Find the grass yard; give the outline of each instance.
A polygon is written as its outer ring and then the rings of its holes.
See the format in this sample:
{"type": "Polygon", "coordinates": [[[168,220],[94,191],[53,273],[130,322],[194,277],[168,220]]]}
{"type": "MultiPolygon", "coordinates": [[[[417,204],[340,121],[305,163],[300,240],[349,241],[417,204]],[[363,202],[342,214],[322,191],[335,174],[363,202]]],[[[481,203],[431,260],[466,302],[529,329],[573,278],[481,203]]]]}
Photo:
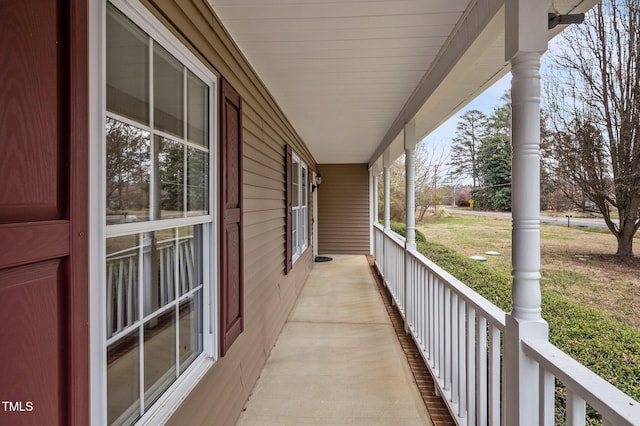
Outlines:
{"type": "MultiPolygon", "coordinates": [[[[608,316],[640,330],[640,258],[622,262],[610,255],[616,251],[616,238],[607,231],[547,224],[541,224],[541,252],[542,288],[548,292],[604,312],[608,316]]],[[[453,215],[446,217],[428,217],[428,221],[417,228],[429,239],[442,244],[465,256],[482,255],[488,259],[483,264],[496,271],[509,275],[511,270],[511,221],[503,219],[460,215],[453,215]],[[486,256],[485,251],[499,251],[501,256],[486,256]]],[[[640,252],[640,238],[636,237],[636,253],[640,252]]]]}

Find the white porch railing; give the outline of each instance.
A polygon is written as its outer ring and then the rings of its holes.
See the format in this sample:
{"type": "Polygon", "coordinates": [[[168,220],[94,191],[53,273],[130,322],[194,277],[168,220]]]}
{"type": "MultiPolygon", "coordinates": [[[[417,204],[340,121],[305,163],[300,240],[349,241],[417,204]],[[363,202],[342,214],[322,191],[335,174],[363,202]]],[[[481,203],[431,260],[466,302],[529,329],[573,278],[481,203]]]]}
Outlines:
{"type": "Polygon", "coordinates": [[[585,424],[586,403],[602,415],[604,425],[640,425],[640,404],[630,397],[547,341],[542,340],[524,341],[522,343],[526,354],[536,361],[540,368],[539,395],[540,401],[544,401],[540,406],[539,416],[543,425],[552,425],[554,421],[554,405],[555,379],[565,385],[567,389],[566,402],[566,425],[571,426],[585,424]]]}
{"type": "Polygon", "coordinates": [[[384,273],[385,284],[388,288],[392,296],[394,304],[398,306],[399,312],[406,321],[405,315],[404,302],[405,301],[404,292],[405,257],[404,242],[401,237],[391,231],[385,235],[383,231],[383,247],[385,255],[383,260],[385,275],[384,273]]]}
{"type": "MultiPolygon", "coordinates": [[[[502,346],[505,330],[505,312],[500,309],[416,251],[406,250],[403,238],[375,224],[374,231],[376,264],[420,351],[434,379],[437,391],[442,395],[454,420],[460,425],[504,425],[503,354],[502,346]],[[405,266],[407,278],[405,283],[405,266]]],[[[574,360],[547,341],[522,341],[525,352],[540,367],[540,425],[553,425],[555,412],[554,383],[556,378],[567,387],[566,425],[585,425],[586,402],[602,415],[604,425],[640,425],[640,404],[574,360]]]]}

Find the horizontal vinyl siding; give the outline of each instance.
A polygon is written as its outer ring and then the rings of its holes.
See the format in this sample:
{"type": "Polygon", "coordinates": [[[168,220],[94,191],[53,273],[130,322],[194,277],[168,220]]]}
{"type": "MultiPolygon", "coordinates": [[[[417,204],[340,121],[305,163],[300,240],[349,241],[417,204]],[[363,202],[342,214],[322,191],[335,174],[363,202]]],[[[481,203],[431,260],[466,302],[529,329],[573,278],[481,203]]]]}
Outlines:
{"type": "Polygon", "coordinates": [[[293,128],[238,50],[204,0],[148,0],[145,4],[172,31],[217,75],[227,80],[241,95],[243,103],[243,198],[244,274],[244,330],[223,358],[218,359],[204,378],[189,395],[170,420],[169,425],[235,424],[313,265],[311,249],[307,250],[295,264],[290,274],[284,275],[285,215],[285,183],[284,146],[288,143],[314,169],[315,162],[293,128]]]}
{"type": "Polygon", "coordinates": [[[320,172],[322,176],[322,183],[318,190],[318,254],[369,254],[370,247],[369,238],[369,176],[367,164],[323,164],[318,166],[320,172]]]}

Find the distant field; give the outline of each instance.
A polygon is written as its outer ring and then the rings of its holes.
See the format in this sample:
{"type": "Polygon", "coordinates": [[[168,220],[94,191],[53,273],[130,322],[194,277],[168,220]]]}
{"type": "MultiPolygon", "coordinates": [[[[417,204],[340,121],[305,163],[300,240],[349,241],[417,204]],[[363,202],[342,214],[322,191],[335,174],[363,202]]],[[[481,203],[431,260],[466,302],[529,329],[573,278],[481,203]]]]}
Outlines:
{"type": "MultiPolygon", "coordinates": [[[[612,318],[622,321],[640,330],[640,261],[637,257],[633,262],[617,262],[612,255],[616,250],[616,238],[606,231],[541,224],[541,251],[542,287],[548,291],[579,303],[602,311],[612,318]]],[[[511,220],[471,216],[451,215],[447,217],[428,217],[427,222],[417,227],[425,234],[427,238],[443,244],[465,256],[482,255],[487,258],[486,265],[507,274],[511,271],[511,220]],[[502,256],[493,256],[483,255],[487,251],[499,251],[502,256]]],[[[635,252],[640,254],[640,239],[636,238],[635,252]]]]}

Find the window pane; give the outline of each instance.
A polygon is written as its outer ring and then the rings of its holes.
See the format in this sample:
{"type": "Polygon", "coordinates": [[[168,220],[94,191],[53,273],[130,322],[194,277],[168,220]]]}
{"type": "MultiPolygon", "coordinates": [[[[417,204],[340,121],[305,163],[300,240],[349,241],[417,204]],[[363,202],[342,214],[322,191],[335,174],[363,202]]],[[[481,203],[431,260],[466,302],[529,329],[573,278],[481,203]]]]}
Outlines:
{"type": "Polygon", "coordinates": [[[301,185],[301,205],[306,207],[307,203],[307,185],[308,181],[307,176],[307,168],[303,166],[302,168],[301,185]]]}
{"type": "Polygon", "coordinates": [[[187,139],[192,142],[208,148],[208,140],[207,136],[208,132],[208,86],[192,73],[188,70],[188,95],[187,100],[188,132],[187,139]]]}
{"type": "Polygon", "coordinates": [[[106,220],[107,224],[149,220],[149,188],[151,165],[149,133],[138,128],[107,117],[106,126],[106,220]]]}
{"type": "Polygon", "coordinates": [[[111,337],[118,332],[131,325],[138,319],[139,247],[137,234],[106,239],[106,296],[106,312],[107,338],[111,337]]]}
{"type": "Polygon", "coordinates": [[[108,346],[107,351],[107,416],[108,424],[130,424],[139,417],[140,406],[139,395],[139,340],[138,331],[136,330],[108,346]]]}
{"type": "Polygon", "coordinates": [[[301,227],[300,231],[301,243],[301,248],[303,248],[307,245],[308,241],[308,209],[307,207],[303,207],[300,211],[301,217],[301,227]]]}
{"type": "Polygon", "coordinates": [[[205,215],[209,213],[208,185],[209,179],[209,153],[200,151],[193,148],[187,147],[187,166],[188,170],[187,183],[187,207],[188,215],[205,215]]]}
{"type": "Polygon", "coordinates": [[[294,160],[292,164],[292,178],[293,176],[292,182],[293,202],[293,206],[296,207],[300,205],[300,197],[299,193],[300,179],[300,163],[294,160]]]}
{"type": "Polygon", "coordinates": [[[145,124],[149,124],[149,39],[147,35],[111,5],[107,3],[106,34],[106,96],[107,110],[116,113],[145,124]]]}
{"type": "Polygon", "coordinates": [[[184,209],[184,177],[185,173],[184,164],[184,145],[156,135],[156,147],[158,154],[159,195],[158,195],[160,211],[156,218],[170,218],[183,217],[184,209]]]}
{"type": "Polygon", "coordinates": [[[202,291],[200,290],[190,297],[180,303],[179,320],[179,352],[180,372],[182,373],[202,351],[202,344],[203,340],[202,329],[202,301],[201,297],[202,291]]]}
{"type": "Polygon", "coordinates": [[[178,247],[179,295],[181,296],[198,287],[203,284],[203,258],[202,249],[203,245],[202,240],[203,225],[197,225],[195,226],[189,226],[178,228],[178,247]]]}
{"type": "Polygon", "coordinates": [[[175,307],[144,323],[144,373],[145,407],[149,407],[176,379],[176,314],[175,307]]]}
{"type": "Polygon", "coordinates": [[[143,250],[144,256],[143,285],[143,290],[144,298],[143,303],[145,316],[149,315],[175,300],[175,276],[176,260],[175,256],[176,248],[175,228],[152,232],[147,232],[143,234],[143,250]]]}
{"type": "Polygon", "coordinates": [[[182,137],[184,133],[184,96],[183,65],[158,44],[154,44],[153,84],[154,90],[154,127],[178,136],[182,137]]]}
{"type": "Polygon", "coordinates": [[[292,234],[293,252],[293,256],[298,255],[300,251],[299,248],[299,209],[294,209],[292,213],[292,234]]]}

